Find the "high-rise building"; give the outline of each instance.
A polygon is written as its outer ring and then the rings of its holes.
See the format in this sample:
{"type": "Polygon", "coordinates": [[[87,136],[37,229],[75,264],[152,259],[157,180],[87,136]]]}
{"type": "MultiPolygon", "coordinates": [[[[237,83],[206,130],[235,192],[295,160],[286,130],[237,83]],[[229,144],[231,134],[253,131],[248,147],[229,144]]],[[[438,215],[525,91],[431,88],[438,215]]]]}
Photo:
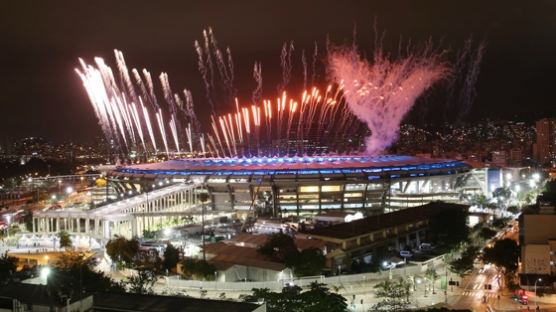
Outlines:
{"type": "Polygon", "coordinates": [[[556,250],[556,227],[554,227],[556,220],[556,211],[554,207],[542,202],[537,206],[532,206],[525,209],[519,218],[519,235],[521,251],[520,283],[523,288],[530,289],[536,284],[536,281],[540,282],[543,287],[556,284],[552,278],[556,273],[556,268],[555,264],[556,258],[555,254],[556,250]]]}
{"type": "Polygon", "coordinates": [[[547,163],[553,161],[556,155],[556,118],[544,118],[536,121],[536,142],[534,146],[534,152],[535,160],[541,163],[547,163]]]}

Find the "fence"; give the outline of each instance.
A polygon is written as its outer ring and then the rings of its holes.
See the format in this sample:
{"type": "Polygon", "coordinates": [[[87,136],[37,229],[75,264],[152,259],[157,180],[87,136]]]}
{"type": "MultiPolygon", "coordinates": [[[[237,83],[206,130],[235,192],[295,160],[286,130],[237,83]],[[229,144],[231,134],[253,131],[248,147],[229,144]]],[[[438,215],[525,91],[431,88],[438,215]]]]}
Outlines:
{"type": "Polygon", "coordinates": [[[174,277],[167,277],[165,280],[166,287],[176,289],[198,289],[220,291],[249,291],[254,288],[267,288],[273,290],[280,290],[288,284],[293,284],[302,287],[308,286],[313,282],[317,282],[329,285],[340,286],[345,284],[362,283],[377,280],[381,280],[390,275],[393,277],[421,274],[424,270],[422,265],[413,265],[400,268],[394,269],[377,273],[367,273],[348,275],[342,275],[327,277],[322,276],[299,278],[291,280],[256,282],[229,282],[207,281],[184,280],[174,277]]]}

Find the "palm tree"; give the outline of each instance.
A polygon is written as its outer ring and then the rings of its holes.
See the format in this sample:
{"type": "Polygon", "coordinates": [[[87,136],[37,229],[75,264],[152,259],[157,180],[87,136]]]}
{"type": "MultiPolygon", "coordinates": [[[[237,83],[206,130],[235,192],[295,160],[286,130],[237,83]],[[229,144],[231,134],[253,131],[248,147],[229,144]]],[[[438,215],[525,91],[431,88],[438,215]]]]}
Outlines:
{"type": "Polygon", "coordinates": [[[435,294],[435,287],[434,289],[435,282],[436,280],[439,276],[436,271],[434,267],[431,267],[426,270],[425,275],[432,283],[432,293],[435,294]]]}

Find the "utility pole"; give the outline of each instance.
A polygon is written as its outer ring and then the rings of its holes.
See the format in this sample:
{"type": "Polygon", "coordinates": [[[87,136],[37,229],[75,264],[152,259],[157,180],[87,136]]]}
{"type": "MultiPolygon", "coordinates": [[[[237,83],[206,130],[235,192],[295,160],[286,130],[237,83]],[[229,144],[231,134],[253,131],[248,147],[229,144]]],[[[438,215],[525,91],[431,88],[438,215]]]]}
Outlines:
{"type": "Polygon", "coordinates": [[[205,204],[208,200],[209,198],[208,194],[203,192],[199,194],[199,200],[201,201],[202,207],[202,232],[201,230],[202,236],[202,242],[203,256],[203,260],[206,261],[205,239],[205,220],[204,216],[205,212],[205,204]]]}

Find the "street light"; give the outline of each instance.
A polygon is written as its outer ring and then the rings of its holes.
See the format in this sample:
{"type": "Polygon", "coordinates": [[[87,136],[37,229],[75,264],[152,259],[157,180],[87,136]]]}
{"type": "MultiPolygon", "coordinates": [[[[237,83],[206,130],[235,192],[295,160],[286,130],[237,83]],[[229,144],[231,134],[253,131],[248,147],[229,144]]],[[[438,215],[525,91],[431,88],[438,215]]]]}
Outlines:
{"type": "Polygon", "coordinates": [[[537,282],[542,282],[542,278],[539,278],[535,280],[534,288],[535,298],[535,304],[538,305],[537,289],[537,282]]]}
{"type": "Polygon", "coordinates": [[[40,274],[41,278],[44,279],[44,282],[46,286],[48,283],[48,275],[49,275],[51,271],[49,267],[45,267],[41,269],[40,274]]]}
{"type": "Polygon", "coordinates": [[[12,215],[6,214],[5,216],[7,223],[7,237],[9,237],[10,228],[11,216],[12,215]]]}
{"type": "Polygon", "coordinates": [[[203,260],[206,261],[205,234],[205,220],[204,216],[205,212],[205,204],[208,200],[209,199],[209,195],[208,194],[203,192],[199,194],[199,200],[201,201],[202,207],[202,238],[203,256],[203,260]]]}

